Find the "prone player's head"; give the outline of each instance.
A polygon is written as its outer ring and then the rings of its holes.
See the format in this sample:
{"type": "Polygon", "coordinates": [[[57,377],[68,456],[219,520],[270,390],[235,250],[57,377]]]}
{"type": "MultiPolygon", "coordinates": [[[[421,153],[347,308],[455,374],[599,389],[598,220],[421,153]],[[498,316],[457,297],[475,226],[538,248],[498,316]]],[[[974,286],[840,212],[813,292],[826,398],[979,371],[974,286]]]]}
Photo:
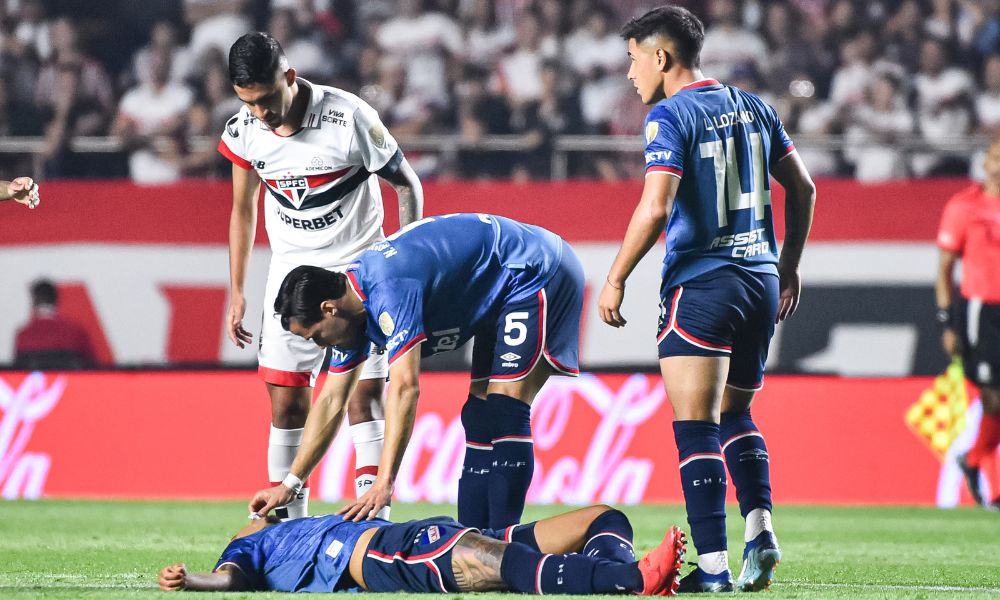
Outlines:
{"type": "Polygon", "coordinates": [[[252,32],[243,35],[230,47],[229,58],[229,73],[231,82],[237,95],[247,106],[253,115],[271,129],[279,127],[287,117],[291,109],[293,97],[293,88],[296,78],[296,71],[288,66],[288,62],[278,41],[266,33],[260,32],[252,32]]]}
{"type": "Polygon", "coordinates": [[[285,330],[316,343],[319,347],[336,346],[344,348],[357,348],[362,344],[366,318],[365,313],[348,310],[347,301],[348,278],[343,274],[312,266],[299,266],[288,273],[282,282],[274,303],[274,312],[279,315],[282,326],[285,330]]]}
{"type": "Polygon", "coordinates": [[[686,9],[676,6],[662,6],[627,22],[619,33],[628,43],[628,52],[631,62],[627,77],[635,86],[644,104],[652,105],[666,97],[665,82],[680,70],[694,70],[700,67],[700,54],[704,38],[704,25],[695,15],[686,9]]]}
{"type": "Polygon", "coordinates": [[[252,535],[270,526],[278,524],[282,521],[277,517],[273,515],[268,515],[262,518],[255,518],[242,528],[229,540],[232,541],[252,535]]]}

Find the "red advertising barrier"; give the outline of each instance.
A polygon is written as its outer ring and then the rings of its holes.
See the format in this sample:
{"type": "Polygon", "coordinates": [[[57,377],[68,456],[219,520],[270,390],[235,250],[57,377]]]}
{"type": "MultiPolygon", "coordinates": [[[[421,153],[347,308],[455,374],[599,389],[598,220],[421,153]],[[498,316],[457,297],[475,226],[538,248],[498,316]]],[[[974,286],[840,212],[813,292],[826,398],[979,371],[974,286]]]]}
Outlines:
{"type": "MultiPolygon", "coordinates": [[[[0,489],[4,497],[168,498],[245,498],[266,483],[265,452],[269,410],[263,387],[253,372],[38,373],[0,373],[0,489]]],[[[783,503],[933,505],[945,485],[956,500],[961,485],[904,424],[904,413],[931,380],[922,378],[869,380],[770,376],[753,412],[770,448],[775,498],[783,503]]],[[[658,376],[587,373],[579,378],[555,378],[545,387],[532,408],[536,467],[528,502],[592,503],[681,502],[669,407],[658,376]]],[[[465,374],[429,373],[422,377],[419,416],[395,491],[399,501],[454,501],[465,443],[458,412],[467,391],[465,374]]],[[[314,495],[334,502],[353,491],[353,458],[349,437],[342,432],[312,479],[314,495]]]]}
{"type": "MultiPolygon", "coordinates": [[[[124,181],[45,182],[38,211],[3,210],[4,233],[0,245],[95,242],[110,243],[226,244],[232,193],[229,182],[189,181],[165,186],[143,187],[124,181]]],[[[481,212],[499,214],[549,228],[570,241],[620,241],[641,192],[642,181],[611,183],[587,181],[564,182],[425,182],[425,214],[432,215],[459,212],[481,212]]],[[[928,241],[935,239],[937,222],[945,201],[970,182],[955,179],[906,181],[867,185],[851,180],[818,180],[817,217],[810,236],[813,241],[864,240],[928,241]]],[[[398,222],[394,193],[385,189],[384,194],[387,233],[396,230],[398,222]]],[[[774,185],[775,218],[780,237],[783,226],[783,195],[780,186],[774,185]]],[[[265,245],[267,238],[260,218],[256,242],[265,245]]]]}

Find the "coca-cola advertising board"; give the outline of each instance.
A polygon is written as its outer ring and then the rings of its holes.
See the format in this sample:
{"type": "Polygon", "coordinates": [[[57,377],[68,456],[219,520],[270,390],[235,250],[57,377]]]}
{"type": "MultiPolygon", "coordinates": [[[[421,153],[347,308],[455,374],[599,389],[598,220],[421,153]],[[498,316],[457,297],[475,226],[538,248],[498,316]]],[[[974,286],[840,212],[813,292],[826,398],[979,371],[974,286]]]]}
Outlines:
{"type": "MultiPolygon", "coordinates": [[[[0,493],[6,498],[247,498],[266,483],[266,445],[270,410],[262,384],[252,371],[205,372],[0,373],[0,493]]],[[[766,437],[771,455],[775,499],[782,503],[955,505],[967,501],[953,460],[939,460],[906,426],[903,414],[930,382],[927,378],[889,379],[847,379],[827,377],[769,376],[754,408],[755,418],[766,437]]],[[[584,374],[577,378],[556,377],[548,382],[532,405],[532,423],[536,463],[528,503],[600,503],[681,502],[671,411],[658,376],[643,374],[584,374]]],[[[458,411],[467,394],[468,376],[455,373],[423,373],[417,421],[395,488],[397,501],[454,502],[465,444],[458,411]]],[[[311,480],[314,497],[333,502],[353,494],[353,452],[349,435],[342,431],[311,480]]],[[[976,427],[972,410],[968,427],[956,444],[965,443],[976,427]]]]}

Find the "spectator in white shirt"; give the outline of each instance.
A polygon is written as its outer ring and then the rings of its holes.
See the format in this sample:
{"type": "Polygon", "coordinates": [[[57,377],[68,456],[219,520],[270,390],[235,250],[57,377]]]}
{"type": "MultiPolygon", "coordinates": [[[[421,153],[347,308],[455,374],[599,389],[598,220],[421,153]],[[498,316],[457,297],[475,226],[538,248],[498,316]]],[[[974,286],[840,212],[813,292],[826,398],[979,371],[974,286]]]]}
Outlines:
{"type": "Polygon", "coordinates": [[[725,82],[737,67],[749,65],[759,72],[763,71],[761,63],[767,59],[767,48],[762,38],[756,33],[741,25],[737,5],[734,0],[712,0],[710,7],[711,20],[705,35],[701,57],[701,66],[706,75],[725,82]]]}
{"type": "Polygon", "coordinates": [[[171,54],[171,65],[170,80],[174,82],[182,82],[192,73],[193,61],[190,50],[185,46],[178,44],[178,33],[174,24],[168,21],[158,21],[152,28],[148,44],[137,51],[133,57],[132,66],[131,83],[149,83],[151,74],[151,55],[155,49],[161,49],[171,54]]]}
{"type": "Polygon", "coordinates": [[[865,94],[865,101],[854,106],[848,119],[847,138],[849,142],[846,152],[847,161],[855,163],[855,178],[865,183],[907,177],[906,158],[896,143],[899,138],[912,133],[914,127],[913,116],[900,92],[898,83],[891,75],[883,74],[874,77],[865,94]]]}
{"type": "MultiPolygon", "coordinates": [[[[961,68],[947,66],[944,43],[934,39],[926,39],[922,45],[920,55],[920,69],[914,79],[919,131],[923,138],[932,145],[970,133],[973,115],[972,102],[973,81],[969,74],[961,68]]],[[[926,152],[915,155],[913,162],[914,171],[919,177],[933,174],[964,173],[968,166],[968,159],[958,153],[940,152],[926,152]]]]}
{"type": "Polygon", "coordinates": [[[1000,136],[1000,55],[991,55],[986,60],[982,69],[982,85],[975,98],[976,114],[979,131],[992,137],[1000,136]]]}
{"type": "Polygon", "coordinates": [[[418,96],[423,102],[445,107],[449,104],[448,83],[448,71],[449,61],[463,50],[463,39],[461,29],[452,18],[440,12],[426,11],[423,0],[400,0],[398,16],[384,23],[377,29],[375,37],[379,47],[386,53],[405,58],[406,80],[406,94],[418,96]]]}
{"type": "Polygon", "coordinates": [[[496,13],[495,0],[472,0],[462,17],[465,43],[465,58],[468,63],[483,66],[492,66],[505,49],[515,46],[516,36],[513,27],[499,24],[496,13]]]}
{"type": "Polygon", "coordinates": [[[594,133],[606,133],[607,127],[614,116],[613,110],[622,89],[628,88],[621,76],[621,72],[628,69],[626,55],[621,52],[621,39],[610,27],[611,12],[598,4],[587,18],[584,27],[577,30],[566,39],[567,59],[581,81],[581,109],[584,120],[594,133]]]}
{"type": "Polygon", "coordinates": [[[538,18],[535,13],[530,11],[523,14],[517,25],[517,44],[513,51],[509,52],[500,60],[497,70],[501,90],[511,108],[516,110],[526,104],[539,100],[543,92],[542,73],[542,65],[544,57],[540,47],[541,35],[538,18]]]}
{"type": "Polygon", "coordinates": [[[129,168],[131,179],[137,183],[153,185],[173,182],[180,179],[184,145],[175,136],[184,130],[186,123],[185,117],[193,102],[193,93],[183,84],[170,82],[171,60],[169,52],[163,49],[155,49],[150,56],[150,80],[128,91],[122,98],[112,134],[121,138],[129,153],[129,168]],[[157,146],[157,137],[163,138],[157,146]]]}

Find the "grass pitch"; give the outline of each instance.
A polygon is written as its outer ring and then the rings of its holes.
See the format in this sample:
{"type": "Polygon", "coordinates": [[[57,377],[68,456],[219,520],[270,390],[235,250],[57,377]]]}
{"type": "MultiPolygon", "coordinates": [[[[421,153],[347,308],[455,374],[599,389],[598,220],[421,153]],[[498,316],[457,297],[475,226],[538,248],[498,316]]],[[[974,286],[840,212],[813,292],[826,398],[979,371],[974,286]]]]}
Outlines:
{"type": "MultiPolygon", "coordinates": [[[[0,503],[0,598],[113,598],[162,597],[156,586],[158,569],[167,563],[185,562],[190,570],[210,570],[232,533],[246,522],[244,502],[162,502],[18,501],[0,503]]],[[[784,556],[768,598],[919,598],[1000,596],[1000,514],[971,509],[945,510],[890,507],[868,508],[789,507],[779,507],[774,517],[784,556]]],[[[635,546],[640,554],[657,544],[669,523],[686,524],[682,506],[643,505],[624,509],[635,525],[635,546]]],[[[452,506],[400,505],[393,507],[394,520],[454,513],[452,506]]],[[[731,566],[737,572],[742,545],[742,522],[734,506],[729,506],[731,566]]],[[[563,511],[564,507],[528,507],[525,519],[536,519],[563,511]]],[[[210,597],[281,597],[276,593],[234,593],[210,597]]],[[[313,502],[313,513],[330,512],[337,507],[313,502]]],[[[504,594],[467,594],[481,599],[511,598],[504,594]]],[[[405,598],[408,594],[388,594],[393,598],[405,598]]],[[[687,558],[693,560],[693,546],[687,558]]]]}

